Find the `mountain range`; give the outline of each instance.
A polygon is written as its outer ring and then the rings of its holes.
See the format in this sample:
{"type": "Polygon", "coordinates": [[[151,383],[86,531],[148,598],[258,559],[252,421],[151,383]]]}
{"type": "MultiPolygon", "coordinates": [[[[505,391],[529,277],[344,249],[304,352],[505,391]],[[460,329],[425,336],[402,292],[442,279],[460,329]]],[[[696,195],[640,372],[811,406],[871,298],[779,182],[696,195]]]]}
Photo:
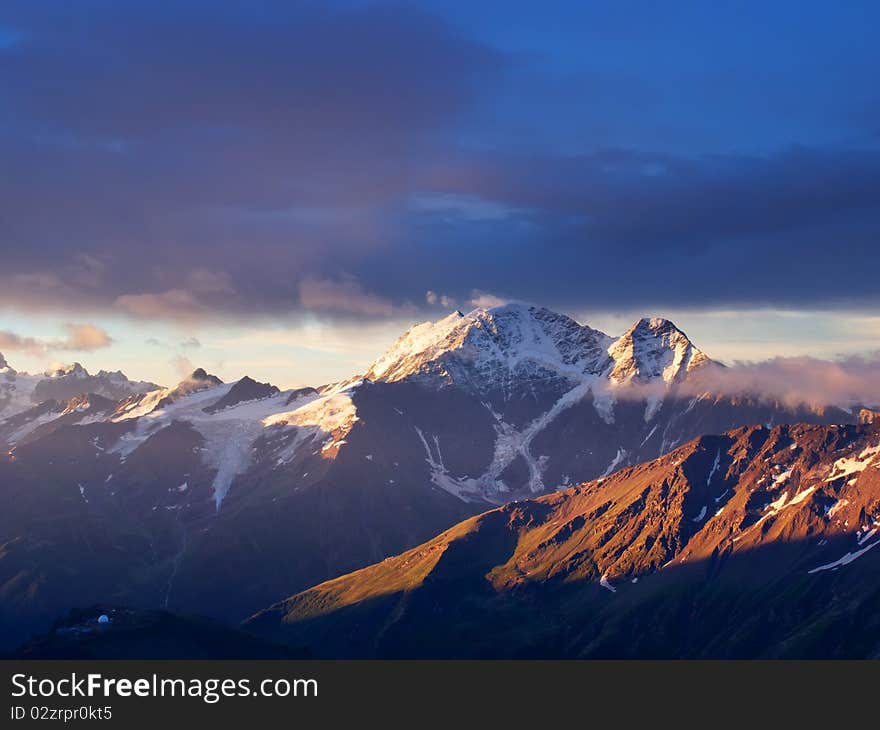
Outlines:
{"type": "MultiPolygon", "coordinates": [[[[449,529],[483,524],[563,499],[571,485],[587,483],[594,490],[610,489],[624,473],[693,445],[693,439],[747,428],[770,433],[774,424],[826,424],[869,430],[871,414],[829,404],[823,407],[781,404],[756,394],[719,395],[703,384],[723,370],[667,319],[641,319],[617,339],[542,307],[513,304],[449,316],[411,328],[360,376],[326,386],[286,390],[246,377],[229,384],[200,369],[170,389],[130,381],[119,372],[90,375],[77,365],[38,377],[14,372],[4,360],[0,378],[0,487],[5,508],[0,517],[0,648],[11,648],[73,607],[101,603],[199,614],[234,623],[276,605],[248,626],[270,627],[286,598],[338,576],[403,553],[449,529]]],[[[514,531],[497,532],[499,542],[510,544],[514,531]]],[[[294,608],[283,612],[298,626],[301,614],[294,608]]],[[[719,441],[717,474],[727,458],[719,441]]],[[[475,565],[496,558],[492,548],[475,565]]]]}
{"type": "Polygon", "coordinates": [[[4,419],[35,407],[43,406],[52,401],[55,408],[75,397],[91,393],[115,400],[138,394],[142,394],[158,388],[157,384],[141,381],[130,381],[121,371],[111,372],[102,370],[93,376],[79,363],[51,368],[42,374],[34,375],[14,370],[0,352],[0,419],[4,419]]]}
{"type": "Polygon", "coordinates": [[[410,551],[309,589],[256,614],[245,627],[281,642],[303,643],[322,656],[401,658],[631,658],[880,657],[880,551],[872,552],[880,543],[880,423],[857,426],[749,426],[718,436],[702,436],[659,458],[561,492],[497,508],[463,522],[410,551]]]}

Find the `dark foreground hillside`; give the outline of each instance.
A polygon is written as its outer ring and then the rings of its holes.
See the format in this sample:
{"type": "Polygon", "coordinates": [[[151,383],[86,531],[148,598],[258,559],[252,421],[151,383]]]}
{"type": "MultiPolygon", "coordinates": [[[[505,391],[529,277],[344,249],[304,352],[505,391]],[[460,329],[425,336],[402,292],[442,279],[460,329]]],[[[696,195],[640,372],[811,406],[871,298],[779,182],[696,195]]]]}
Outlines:
{"type": "Polygon", "coordinates": [[[56,621],[49,633],[32,639],[14,652],[11,658],[26,659],[283,659],[304,658],[308,655],[302,650],[280,646],[211,620],[198,617],[177,615],[162,611],[148,611],[98,605],[85,609],[76,609],[63,619],[56,621]]]}

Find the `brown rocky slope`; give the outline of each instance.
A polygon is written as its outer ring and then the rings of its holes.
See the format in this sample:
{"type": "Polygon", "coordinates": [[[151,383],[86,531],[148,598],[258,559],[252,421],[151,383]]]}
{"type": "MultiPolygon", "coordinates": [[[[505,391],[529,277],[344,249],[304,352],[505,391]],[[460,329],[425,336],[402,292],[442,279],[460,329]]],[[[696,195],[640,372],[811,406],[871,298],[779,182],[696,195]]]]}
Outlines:
{"type": "Polygon", "coordinates": [[[750,427],[696,439],[663,457],[543,498],[513,503],[464,521],[415,549],[302,592],[255,615],[245,625],[276,640],[308,645],[318,656],[443,657],[880,657],[880,550],[873,550],[880,542],[880,423],[862,425],[750,427]]]}

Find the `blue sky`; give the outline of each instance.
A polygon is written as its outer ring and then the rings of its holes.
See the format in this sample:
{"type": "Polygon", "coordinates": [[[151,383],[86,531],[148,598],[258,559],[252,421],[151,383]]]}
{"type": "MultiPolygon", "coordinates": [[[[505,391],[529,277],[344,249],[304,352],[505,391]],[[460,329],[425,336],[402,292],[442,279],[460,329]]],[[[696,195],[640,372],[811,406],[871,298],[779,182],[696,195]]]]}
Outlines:
{"type": "Polygon", "coordinates": [[[725,359],[808,353],[823,357],[876,350],[880,297],[876,283],[880,226],[880,103],[876,47],[877,3],[548,2],[379,4],[364,2],[12,2],[0,8],[0,153],[5,170],[0,180],[0,350],[17,368],[39,369],[52,360],[80,360],[91,367],[123,368],[133,375],[168,383],[191,363],[213,368],[228,379],[244,372],[282,384],[329,381],[363,368],[402,328],[489,295],[552,306],[614,333],[642,314],[670,315],[709,353],[725,359]],[[85,351],[52,351],[71,322],[104,328],[112,343],[85,351]]]}

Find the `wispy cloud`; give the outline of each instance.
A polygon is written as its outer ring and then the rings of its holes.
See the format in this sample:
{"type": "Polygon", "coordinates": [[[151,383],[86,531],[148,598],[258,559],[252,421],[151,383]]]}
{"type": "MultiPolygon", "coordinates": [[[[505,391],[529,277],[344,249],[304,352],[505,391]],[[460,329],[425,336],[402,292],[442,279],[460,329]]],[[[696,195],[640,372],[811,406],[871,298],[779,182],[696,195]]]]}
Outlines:
{"type": "Polygon", "coordinates": [[[68,323],[63,326],[67,333],[67,338],[49,344],[49,349],[79,351],[88,352],[108,347],[114,342],[104,329],[92,324],[76,324],[68,323]]]}
{"type": "Polygon", "coordinates": [[[171,365],[178,376],[182,379],[186,378],[193,373],[196,368],[193,362],[186,356],[181,354],[174,357],[171,361],[171,365]]]}
{"type": "MultiPolygon", "coordinates": [[[[816,408],[835,406],[846,408],[857,406],[880,407],[880,351],[865,356],[855,355],[826,360],[812,357],[779,357],[757,362],[735,362],[726,367],[706,367],[693,372],[684,383],[677,386],[676,394],[683,397],[694,397],[706,395],[717,397],[752,397],[763,401],[781,403],[794,407],[805,406],[816,408]]],[[[640,400],[650,396],[665,396],[667,385],[657,382],[645,384],[635,383],[615,388],[617,397],[640,400]]]]}
{"type": "Polygon", "coordinates": [[[438,306],[444,309],[450,309],[456,306],[456,300],[454,297],[444,294],[439,294],[432,290],[428,290],[425,295],[425,302],[431,307],[436,307],[438,306]]]}
{"type": "Polygon", "coordinates": [[[0,352],[4,351],[17,351],[33,355],[44,354],[47,349],[44,342],[32,337],[22,336],[16,333],[8,331],[0,331],[0,352]]]}
{"type": "Polygon", "coordinates": [[[857,405],[880,406],[880,352],[864,356],[850,356],[833,360],[824,360],[811,357],[780,357],[761,362],[737,362],[727,368],[707,370],[697,374],[689,388],[694,392],[708,391],[720,395],[734,395],[751,394],[792,405],[805,404],[816,407],[831,405],[846,406],[857,405]]]}
{"type": "Polygon", "coordinates": [[[82,324],[69,323],[61,325],[67,336],[54,339],[43,339],[20,335],[10,331],[0,331],[0,350],[16,351],[31,355],[38,356],[51,352],[64,351],[90,352],[109,347],[114,342],[109,334],[102,328],[92,324],[82,324]]]}
{"type": "Polygon", "coordinates": [[[127,294],[116,297],[115,306],[135,318],[167,320],[184,322],[202,319],[207,316],[208,310],[196,297],[193,293],[182,289],[173,289],[158,293],[127,294]]]}
{"type": "Polygon", "coordinates": [[[474,290],[471,295],[469,302],[472,306],[479,308],[489,308],[506,304],[511,300],[486,292],[474,290]]]}
{"type": "Polygon", "coordinates": [[[365,292],[359,283],[351,277],[336,280],[326,279],[308,279],[302,282],[299,287],[300,300],[303,307],[310,310],[369,316],[391,316],[396,309],[391,301],[383,297],[365,292]]]}

